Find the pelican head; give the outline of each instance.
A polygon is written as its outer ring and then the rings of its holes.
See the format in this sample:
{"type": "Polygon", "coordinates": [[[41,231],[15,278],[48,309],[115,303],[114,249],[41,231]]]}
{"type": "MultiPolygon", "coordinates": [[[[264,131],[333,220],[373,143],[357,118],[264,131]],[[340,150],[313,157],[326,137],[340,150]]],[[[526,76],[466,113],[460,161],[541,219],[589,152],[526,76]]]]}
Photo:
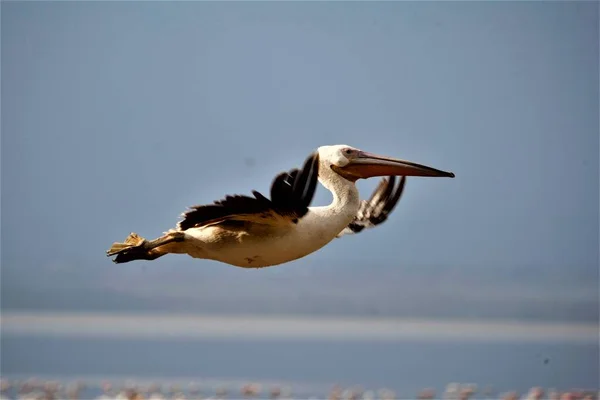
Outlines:
{"type": "Polygon", "coordinates": [[[380,176],[409,176],[432,177],[446,177],[455,178],[454,173],[440,170],[427,166],[404,160],[387,157],[366,152],[348,145],[333,145],[329,146],[321,146],[318,150],[322,166],[327,166],[337,174],[346,179],[353,182],[359,179],[363,179],[380,176]]]}

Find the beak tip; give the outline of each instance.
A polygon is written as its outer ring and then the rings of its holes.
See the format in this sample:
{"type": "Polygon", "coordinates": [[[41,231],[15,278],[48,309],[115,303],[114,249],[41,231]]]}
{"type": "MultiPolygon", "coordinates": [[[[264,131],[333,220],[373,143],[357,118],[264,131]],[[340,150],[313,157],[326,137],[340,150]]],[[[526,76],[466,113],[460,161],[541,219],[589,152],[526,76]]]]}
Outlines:
{"type": "Polygon", "coordinates": [[[453,172],[449,172],[448,175],[448,177],[453,178],[455,178],[455,174],[453,172]]]}

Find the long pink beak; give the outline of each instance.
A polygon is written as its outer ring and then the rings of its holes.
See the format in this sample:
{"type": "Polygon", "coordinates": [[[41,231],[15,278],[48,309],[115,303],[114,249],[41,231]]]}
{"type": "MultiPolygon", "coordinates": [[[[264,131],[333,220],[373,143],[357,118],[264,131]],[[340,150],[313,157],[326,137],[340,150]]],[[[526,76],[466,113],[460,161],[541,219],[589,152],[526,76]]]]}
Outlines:
{"type": "Polygon", "coordinates": [[[361,151],[357,157],[351,160],[349,164],[343,167],[337,167],[345,174],[351,175],[357,179],[364,179],[379,176],[408,176],[431,177],[444,177],[455,178],[455,173],[440,170],[427,166],[408,161],[381,156],[361,151]]]}

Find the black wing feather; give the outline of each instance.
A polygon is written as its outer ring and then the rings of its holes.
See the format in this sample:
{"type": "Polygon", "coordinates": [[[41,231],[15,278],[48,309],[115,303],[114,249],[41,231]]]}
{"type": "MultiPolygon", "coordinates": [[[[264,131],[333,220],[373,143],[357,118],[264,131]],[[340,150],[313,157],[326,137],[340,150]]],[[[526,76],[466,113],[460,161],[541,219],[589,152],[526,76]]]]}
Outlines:
{"type": "Polygon", "coordinates": [[[402,176],[398,185],[396,185],[396,178],[391,176],[381,180],[381,181],[371,196],[369,200],[363,200],[357,213],[353,221],[337,236],[340,237],[347,234],[355,234],[360,232],[366,228],[372,228],[386,221],[389,215],[398,203],[405,187],[406,177],[402,176]]]}
{"type": "Polygon", "coordinates": [[[287,172],[280,173],[273,181],[270,192],[271,196],[270,200],[258,191],[252,191],[253,197],[242,195],[227,196],[222,200],[216,201],[212,204],[193,206],[183,214],[183,218],[178,224],[179,230],[185,230],[194,227],[200,227],[211,223],[235,218],[236,216],[253,214],[258,215],[263,214],[265,217],[274,212],[289,219],[294,223],[307,214],[309,206],[315,193],[318,177],[319,158],[318,153],[314,152],[306,160],[301,170],[293,169],[287,172]]]}

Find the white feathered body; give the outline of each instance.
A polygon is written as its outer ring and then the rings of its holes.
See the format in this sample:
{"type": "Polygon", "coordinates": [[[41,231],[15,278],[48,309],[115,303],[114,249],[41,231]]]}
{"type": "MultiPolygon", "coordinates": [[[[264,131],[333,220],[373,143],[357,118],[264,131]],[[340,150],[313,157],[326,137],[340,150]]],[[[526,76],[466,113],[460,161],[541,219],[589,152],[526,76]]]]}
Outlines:
{"type": "Polygon", "coordinates": [[[334,239],[354,219],[359,207],[359,194],[354,184],[342,182],[344,188],[339,188],[332,204],[321,207],[310,207],[308,213],[296,223],[263,224],[250,221],[234,226],[218,224],[185,230],[186,240],[181,243],[175,243],[169,250],[175,253],[185,253],[195,258],[209,259],[247,268],[261,268],[281,264],[301,258],[322,248],[334,239]]]}

